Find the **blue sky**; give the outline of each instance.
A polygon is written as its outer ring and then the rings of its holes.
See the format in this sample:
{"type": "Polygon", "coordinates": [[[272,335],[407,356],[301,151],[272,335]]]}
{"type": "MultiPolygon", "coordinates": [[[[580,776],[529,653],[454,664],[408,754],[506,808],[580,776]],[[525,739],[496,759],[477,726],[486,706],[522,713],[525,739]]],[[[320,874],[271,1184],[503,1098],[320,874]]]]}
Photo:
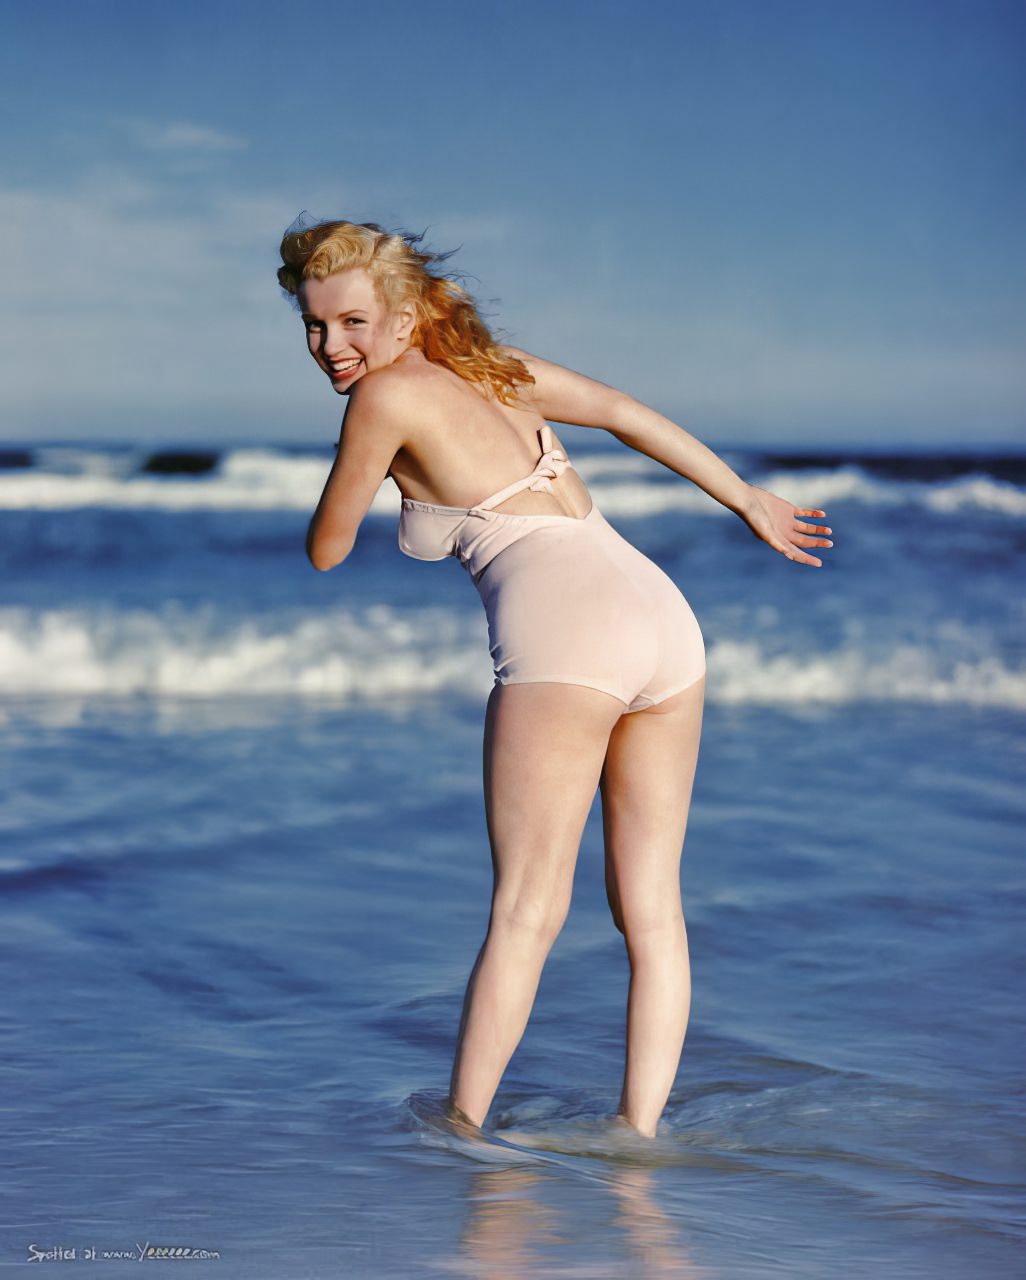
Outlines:
{"type": "Polygon", "coordinates": [[[300,322],[276,288],[277,242],[299,210],[427,231],[432,246],[451,249],[493,322],[519,345],[628,390],[712,444],[832,446],[1026,444],[1026,112],[1026,5],[1001,1],[708,0],[678,3],[567,0],[328,6],[177,0],[173,3],[0,3],[0,222],[7,248],[0,312],[0,436],[158,441],[332,441],[344,406],[306,355],[300,322]]]}

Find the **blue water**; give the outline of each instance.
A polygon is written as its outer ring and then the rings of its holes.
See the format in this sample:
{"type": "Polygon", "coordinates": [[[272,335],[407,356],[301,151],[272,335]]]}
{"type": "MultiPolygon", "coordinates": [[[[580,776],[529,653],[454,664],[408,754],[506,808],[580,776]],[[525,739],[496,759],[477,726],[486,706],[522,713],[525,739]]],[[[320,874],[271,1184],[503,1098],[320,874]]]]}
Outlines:
{"type": "Polygon", "coordinates": [[[726,455],[745,477],[826,512],[837,542],[821,571],[788,564],[692,486],[590,431],[563,429],[568,449],[606,517],[679,582],[704,628],[709,664],[705,728],[681,876],[693,972],[692,1013],[680,1071],[655,1142],[632,1141],[608,1125],[619,1098],[628,966],[605,904],[599,803],[583,838],[571,916],[548,961],[532,1018],[478,1144],[452,1135],[440,1120],[465,982],[487,925],[490,872],[480,781],[482,719],[491,674],[479,597],[458,565],[410,562],[395,547],[395,493],[382,492],[348,561],[329,575],[308,568],[301,544],[331,453],[299,449],[220,450],[183,464],[127,448],[59,445],[0,450],[0,780],[0,945],[4,976],[0,1264],[15,1267],[45,1249],[102,1278],[132,1268],[99,1255],[165,1245],[214,1251],[218,1275],[234,1277],[629,1277],[1020,1276],[1026,1239],[1023,1042],[1026,465],[1023,459],[726,455]]]}

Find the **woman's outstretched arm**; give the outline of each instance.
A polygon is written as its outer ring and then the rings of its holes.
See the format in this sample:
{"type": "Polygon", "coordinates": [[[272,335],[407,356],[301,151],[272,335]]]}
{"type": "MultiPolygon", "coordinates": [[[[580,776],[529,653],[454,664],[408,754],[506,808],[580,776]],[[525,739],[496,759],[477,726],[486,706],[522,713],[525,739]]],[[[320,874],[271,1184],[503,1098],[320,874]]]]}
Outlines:
{"type": "Polygon", "coordinates": [[[708,447],[677,424],[620,390],[512,347],[505,348],[524,363],[536,381],[522,389],[521,396],[545,418],[568,424],[603,428],[626,445],[650,457],[697,485],[721,504],[742,518],[757,537],[791,560],[819,567],[823,563],[802,548],[833,545],[822,535],[831,533],[829,528],[806,523],[799,516],[824,517],[823,509],[801,509],[767,490],[748,484],[708,447]]]}

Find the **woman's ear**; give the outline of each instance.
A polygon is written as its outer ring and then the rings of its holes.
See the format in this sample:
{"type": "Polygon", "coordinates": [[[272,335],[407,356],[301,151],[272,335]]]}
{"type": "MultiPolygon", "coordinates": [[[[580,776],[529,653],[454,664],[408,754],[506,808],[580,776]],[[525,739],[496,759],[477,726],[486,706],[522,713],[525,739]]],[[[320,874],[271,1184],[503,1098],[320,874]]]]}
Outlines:
{"type": "Polygon", "coordinates": [[[413,306],[402,306],[394,313],[395,329],[395,336],[397,340],[404,340],[411,336],[415,326],[416,314],[413,306]]]}

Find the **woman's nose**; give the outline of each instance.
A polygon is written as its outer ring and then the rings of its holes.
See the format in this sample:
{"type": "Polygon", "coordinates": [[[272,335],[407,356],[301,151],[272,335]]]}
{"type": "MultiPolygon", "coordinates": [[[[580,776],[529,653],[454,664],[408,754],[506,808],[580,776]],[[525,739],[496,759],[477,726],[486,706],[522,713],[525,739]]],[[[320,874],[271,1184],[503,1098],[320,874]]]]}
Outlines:
{"type": "Polygon", "coordinates": [[[325,355],[331,356],[344,350],[347,344],[346,336],[342,330],[334,330],[329,327],[325,335],[323,349],[325,355]]]}

